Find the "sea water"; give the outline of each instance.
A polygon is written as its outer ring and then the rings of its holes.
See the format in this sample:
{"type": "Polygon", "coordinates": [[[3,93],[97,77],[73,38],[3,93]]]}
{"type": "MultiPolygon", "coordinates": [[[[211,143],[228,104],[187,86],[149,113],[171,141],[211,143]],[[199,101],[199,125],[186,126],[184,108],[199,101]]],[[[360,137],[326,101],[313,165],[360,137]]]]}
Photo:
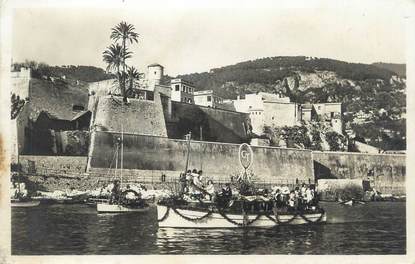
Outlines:
{"type": "Polygon", "coordinates": [[[83,205],[42,205],[31,208],[12,208],[12,255],[103,254],[107,255],[178,254],[406,254],[406,218],[404,202],[373,202],[365,205],[347,206],[334,203],[321,203],[327,212],[328,220],[326,224],[296,226],[282,226],[271,229],[166,229],[158,229],[155,208],[147,213],[115,214],[97,214],[96,209],[83,205]]]}

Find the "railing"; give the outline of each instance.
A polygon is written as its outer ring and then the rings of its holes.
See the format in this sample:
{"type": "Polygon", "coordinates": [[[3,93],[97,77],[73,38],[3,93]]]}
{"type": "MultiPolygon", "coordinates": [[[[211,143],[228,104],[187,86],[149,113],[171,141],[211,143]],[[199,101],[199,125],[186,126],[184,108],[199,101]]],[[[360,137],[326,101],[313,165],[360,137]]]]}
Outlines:
{"type": "Polygon", "coordinates": [[[33,175],[50,176],[54,176],[70,178],[75,178],[84,177],[85,173],[83,172],[73,170],[51,169],[41,168],[37,168],[34,170],[29,170],[20,172],[24,175],[33,175]]]}

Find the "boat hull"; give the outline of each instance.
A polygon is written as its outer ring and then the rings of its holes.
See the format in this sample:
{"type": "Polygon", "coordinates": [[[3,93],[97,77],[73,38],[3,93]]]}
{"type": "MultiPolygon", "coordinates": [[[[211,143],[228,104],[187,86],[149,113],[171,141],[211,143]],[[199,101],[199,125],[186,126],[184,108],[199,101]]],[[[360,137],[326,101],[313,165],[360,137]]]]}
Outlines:
{"type": "Polygon", "coordinates": [[[96,204],[97,208],[97,212],[100,213],[121,213],[140,212],[145,212],[149,210],[150,208],[149,206],[137,208],[132,208],[121,205],[115,204],[102,203],[98,203],[96,204]]]}
{"type": "Polygon", "coordinates": [[[39,205],[40,203],[40,201],[33,200],[31,201],[11,201],[11,207],[34,207],[39,205]]]}
{"type": "Polygon", "coordinates": [[[280,225],[299,225],[315,223],[322,223],[326,222],[326,216],[325,212],[319,213],[311,213],[300,215],[288,214],[276,216],[272,215],[267,216],[265,215],[249,215],[245,217],[241,214],[226,214],[227,219],[223,217],[220,213],[214,212],[207,216],[206,217],[207,212],[198,211],[183,209],[175,209],[162,205],[157,205],[158,224],[160,228],[239,228],[249,227],[264,228],[271,228],[280,225]],[[196,221],[193,219],[199,219],[204,216],[206,216],[205,218],[196,221]]]}

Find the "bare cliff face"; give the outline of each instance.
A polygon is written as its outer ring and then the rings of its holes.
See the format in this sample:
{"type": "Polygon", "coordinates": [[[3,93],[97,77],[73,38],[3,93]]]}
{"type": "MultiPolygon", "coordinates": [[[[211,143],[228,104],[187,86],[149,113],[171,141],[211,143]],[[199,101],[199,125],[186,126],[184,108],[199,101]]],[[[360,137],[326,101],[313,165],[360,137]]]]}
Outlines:
{"type": "Polygon", "coordinates": [[[338,76],[335,72],[329,71],[317,71],[312,73],[299,71],[297,71],[292,75],[284,78],[283,80],[276,83],[276,88],[278,89],[284,87],[289,89],[292,91],[304,91],[310,88],[319,88],[323,87],[328,84],[338,84],[343,86],[348,85],[355,86],[355,82],[351,80],[345,79],[338,76]]]}

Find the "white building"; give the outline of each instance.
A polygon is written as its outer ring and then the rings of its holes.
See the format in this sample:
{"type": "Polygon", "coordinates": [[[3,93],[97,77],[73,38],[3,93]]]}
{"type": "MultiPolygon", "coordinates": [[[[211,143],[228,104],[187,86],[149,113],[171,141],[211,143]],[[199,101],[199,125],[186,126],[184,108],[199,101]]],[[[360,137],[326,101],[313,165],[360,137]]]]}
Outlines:
{"type": "Polygon", "coordinates": [[[21,66],[20,71],[12,71],[11,74],[11,92],[20,97],[20,99],[24,99],[29,98],[29,85],[31,77],[31,69],[22,67],[21,66]]]}
{"type": "Polygon", "coordinates": [[[342,103],[318,103],[316,104],[304,104],[301,106],[302,112],[302,120],[306,122],[314,121],[318,119],[322,122],[329,122],[333,130],[341,135],[343,130],[342,115],[342,103]]]}
{"type": "Polygon", "coordinates": [[[171,79],[171,100],[174,101],[188,103],[193,104],[194,102],[194,96],[195,88],[193,84],[192,83],[179,78],[175,79],[171,79]]]}
{"type": "Polygon", "coordinates": [[[194,103],[197,105],[205,106],[215,108],[220,107],[223,103],[223,98],[220,97],[214,94],[213,90],[202,90],[204,91],[200,91],[194,92],[194,103]]]}
{"type": "Polygon", "coordinates": [[[238,99],[233,101],[235,110],[239,112],[249,113],[251,121],[252,129],[253,133],[261,135],[265,126],[293,126],[298,124],[301,119],[300,108],[299,104],[295,103],[291,103],[289,97],[283,97],[279,94],[273,94],[261,92],[253,94],[246,94],[244,99],[236,98],[238,99]]]}

